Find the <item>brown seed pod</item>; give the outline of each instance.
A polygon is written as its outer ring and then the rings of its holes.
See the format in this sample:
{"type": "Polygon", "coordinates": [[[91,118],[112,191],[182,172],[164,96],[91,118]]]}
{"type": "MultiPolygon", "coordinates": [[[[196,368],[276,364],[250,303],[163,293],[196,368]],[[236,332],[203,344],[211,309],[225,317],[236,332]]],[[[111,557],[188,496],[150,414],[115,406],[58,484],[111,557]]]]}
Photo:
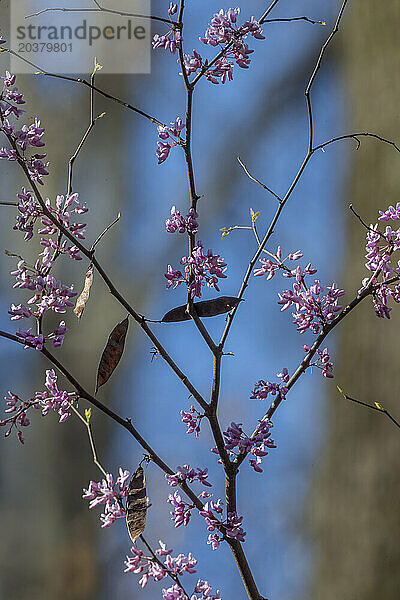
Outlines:
{"type": "Polygon", "coordinates": [[[84,286],[83,290],[77,299],[75,307],[73,311],[76,315],[79,320],[81,317],[89,297],[90,289],[92,285],[93,281],[93,265],[91,265],[86,273],[84,286]]]}
{"type": "Polygon", "coordinates": [[[126,505],[126,522],[128,533],[133,543],[135,543],[138,537],[143,533],[145,526],[147,507],[146,485],[144,471],[142,467],[139,467],[133,474],[128,487],[126,505]]]}
{"type": "MultiPolygon", "coordinates": [[[[228,312],[237,306],[241,300],[235,297],[229,297],[225,296],[210,300],[193,303],[199,317],[210,317],[228,312]]],[[[162,318],[162,322],[176,322],[189,320],[192,317],[186,312],[187,305],[183,305],[175,308],[166,313],[162,318]]]]}
{"type": "Polygon", "coordinates": [[[97,375],[96,394],[100,386],[102,386],[107,381],[112,374],[121,358],[124,348],[125,340],[128,327],[128,316],[122,322],[118,323],[111,333],[102,354],[98,368],[97,375]]]}

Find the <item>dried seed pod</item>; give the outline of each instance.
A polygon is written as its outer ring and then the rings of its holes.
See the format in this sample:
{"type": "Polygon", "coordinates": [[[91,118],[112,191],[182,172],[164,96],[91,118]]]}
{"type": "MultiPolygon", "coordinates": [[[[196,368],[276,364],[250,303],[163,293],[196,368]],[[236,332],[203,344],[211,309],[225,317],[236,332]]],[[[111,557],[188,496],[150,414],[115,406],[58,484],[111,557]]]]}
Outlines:
{"type": "Polygon", "coordinates": [[[98,367],[97,376],[96,393],[101,385],[103,385],[109,378],[112,374],[121,358],[124,348],[125,340],[128,327],[128,316],[122,322],[118,323],[111,333],[102,354],[98,367]]]}
{"type": "Polygon", "coordinates": [[[133,543],[135,543],[137,539],[142,533],[144,531],[147,511],[147,504],[146,487],[144,471],[142,467],[139,467],[133,474],[128,487],[126,503],[126,522],[128,533],[133,543]]]}
{"type": "MultiPolygon", "coordinates": [[[[215,299],[193,303],[199,317],[210,317],[228,312],[237,306],[241,300],[235,297],[231,297],[224,296],[215,299]]],[[[162,318],[162,322],[176,322],[188,320],[190,319],[190,315],[186,312],[187,305],[183,305],[175,308],[166,313],[162,318]]]]}
{"type": "Polygon", "coordinates": [[[75,307],[73,311],[76,315],[78,319],[81,317],[89,297],[90,289],[92,285],[93,281],[93,265],[91,265],[86,273],[84,286],[83,290],[77,299],[75,307]]]}

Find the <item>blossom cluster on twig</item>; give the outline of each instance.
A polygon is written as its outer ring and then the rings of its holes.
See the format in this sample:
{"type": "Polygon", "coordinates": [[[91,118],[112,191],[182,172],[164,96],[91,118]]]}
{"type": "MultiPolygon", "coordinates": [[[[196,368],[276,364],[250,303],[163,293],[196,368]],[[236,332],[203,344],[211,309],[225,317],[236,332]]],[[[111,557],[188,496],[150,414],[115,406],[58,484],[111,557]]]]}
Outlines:
{"type": "Polygon", "coordinates": [[[27,401],[23,400],[16,394],[10,391],[4,398],[7,407],[4,411],[12,416],[0,421],[0,426],[8,426],[6,433],[7,438],[15,428],[19,440],[23,445],[24,439],[21,427],[26,427],[30,425],[30,420],[27,415],[28,409],[33,408],[41,410],[42,415],[46,416],[49,412],[53,411],[59,414],[59,422],[62,423],[68,419],[71,413],[71,408],[77,401],[75,395],[64,390],[60,390],[57,383],[57,376],[54,369],[46,370],[45,390],[36,392],[35,397],[27,401]]]}

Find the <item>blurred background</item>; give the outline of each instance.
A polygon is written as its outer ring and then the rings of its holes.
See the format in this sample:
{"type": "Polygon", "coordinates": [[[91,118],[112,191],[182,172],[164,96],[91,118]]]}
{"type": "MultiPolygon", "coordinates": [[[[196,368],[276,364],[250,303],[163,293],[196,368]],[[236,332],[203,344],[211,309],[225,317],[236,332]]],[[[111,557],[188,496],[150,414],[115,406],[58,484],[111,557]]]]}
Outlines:
{"type": "MultiPolygon", "coordinates": [[[[376,319],[369,300],[343,323],[328,345],[335,363],[335,380],[325,380],[318,371],[304,376],[275,416],[273,436],[278,446],[263,461],[264,473],[256,474],[243,464],[239,479],[239,514],[245,515],[245,550],[261,593],[272,600],[398,599],[400,550],[398,514],[400,435],[387,419],[339,398],[335,385],[364,402],[378,401],[399,417],[398,309],[389,322],[376,319]]],[[[199,204],[200,239],[225,258],[229,268],[220,292],[235,296],[256,244],[248,232],[235,231],[222,240],[219,228],[249,223],[249,209],[260,211],[259,228],[266,227],[275,210],[275,202],[245,176],[235,157],[240,156],[253,174],[283,196],[305,154],[307,131],[304,90],[321,46],[333,24],[341,3],[335,0],[287,0],[277,5],[270,18],[305,16],[326,21],[327,27],[300,22],[264,24],[265,42],[249,41],[254,51],[250,70],[236,70],[234,81],[221,87],[201,81],[195,93],[193,147],[199,204]]],[[[150,584],[143,593],[135,575],[123,575],[123,561],[131,546],[123,521],[101,531],[98,510],[89,511],[80,489],[102,476],[92,461],[86,431],[74,418],[59,426],[56,416],[35,414],[23,447],[14,439],[0,441],[0,598],[10,600],[70,600],[158,598],[165,584],[150,584]]],[[[186,214],[188,195],[183,154],[176,149],[161,167],[155,157],[157,133],[153,124],[98,96],[94,112],[107,114],[96,124],[74,167],[74,189],[89,206],[87,236],[88,244],[121,212],[121,221],[107,234],[96,254],[136,310],[157,320],[169,309],[185,302],[185,289],[166,290],[164,275],[168,263],[176,267],[186,251],[186,240],[163,232],[172,204],[186,214]]],[[[364,275],[364,230],[347,209],[351,201],[367,223],[376,221],[377,210],[398,202],[400,158],[391,147],[364,139],[358,152],[353,142],[341,142],[314,156],[279,222],[269,247],[273,252],[279,243],[286,253],[301,248],[323,283],[338,282],[352,300],[364,275]]],[[[399,139],[400,57],[399,47],[400,7],[397,1],[351,0],[312,91],[317,143],[349,131],[373,131],[394,140],[399,139]]],[[[159,357],[153,361],[151,343],[131,321],[124,356],[112,379],[99,393],[99,398],[133,423],[169,465],[209,466],[214,495],[224,497],[223,484],[206,425],[197,441],[186,435],[178,413],[192,404],[186,391],[159,357]]],[[[248,397],[258,379],[272,380],[284,366],[292,373],[303,357],[302,345],[313,338],[298,335],[288,313],[280,313],[276,295],[288,281],[252,279],[225,348],[235,355],[224,359],[220,415],[223,430],[234,420],[250,433],[267,406],[248,397]]],[[[27,122],[39,115],[46,130],[46,147],[51,169],[43,193],[52,198],[66,190],[66,166],[89,121],[89,90],[76,84],[27,75],[18,77],[17,86],[25,93],[27,122]]],[[[160,538],[177,553],[192,551],[198,560],[198,573],[188,580],[207,579],[225,598],[246,596],[227,548],[210,551],[203,520],[194,515],[190,527],[174,530],[169,519],[168,488],[161,473],[151,464],[146,473],[151,506],[145,536],[154,547],[160,538]]],[[[97,277],[81,323],[70,313],[66,322],[71,331],[58,355],[87,389],[93,390],[98,361],[110,331],[126,315],[97,277]]],[[[97,76],[97,85],[167,123],[184,114],[185,93],[174,57],[163,51],[153,52],[151,75],[97,76]]],[[[206,347],[189,323],[153,326],[156,333],[203,395],[209,395],[212,364],[206,347]]],[[[2,396],[10,389],[25,399],[44,388],[44,372],[49,366],[39,355],[4,340],[0,342],[2,396]]],[[[113,474],[121,466],[133,471],[144,454],[130,436],[93,410],[92,421],[101,462],[113,474]]],[[[201,48],[198,39],[221,4],[209,1],[188,2],[185,31],[186,49],[201,48]]],[[[15,331],[7,313],[10,304],[24,302],[24,293],[12,288],[15,260],[1,253],[0,328],[15,331]]],[[[33,258],[39,249],[35,242],[24,244],[21,233],[12,231],[16,209],[2,206],[2,248],[33,258]]],[[[24,181],[16,164],[0,161],[1,200],[11,201],[24,181]]],[[[87,263],[60,262],[55,269],[59,277],[80,292],[87,263]]],[[[241,17],[260,16],[269,3],[247,0],[241,17]]],[[[0,34],[7,38],[9,2],[0,2],[0,34]]],[[[223,315],[206,322],[217,340],[225,324],[223,315]]],[[[169,1],[152,0],[152,14],[165,16],[169,1]]],[[[152,33],[164,33],[163,25],[152,25],[152,33]]],[[[7,56],[1,55],[2,72],[7,68],[7,56]]]]}

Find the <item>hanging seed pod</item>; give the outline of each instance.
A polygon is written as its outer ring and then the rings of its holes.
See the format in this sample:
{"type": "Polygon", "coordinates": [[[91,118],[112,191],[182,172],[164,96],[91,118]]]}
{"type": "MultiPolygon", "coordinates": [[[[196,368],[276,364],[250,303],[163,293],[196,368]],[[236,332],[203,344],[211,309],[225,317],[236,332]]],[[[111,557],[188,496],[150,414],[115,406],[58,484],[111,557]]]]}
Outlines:
{"type": "Polygon", "coordinates": [[[133,474],[128,487],[126,505],[126,522],[128,533],[133,543],[135,543],[138,537],[143,533],[145,526],[147,507],[146,485],[144,471],[142,467],[139,467],[133,474]]]}
{"type": "Polygon", "coordinates": [[[93,281],[93,265],[91,265],[86,273],[84,286],[83,290],[77,299],[75,307],[73,311],[76,315],[79,320],[81,317],[89,297],[90,289],[92,285],[93,281]]]}
{"type": "Polygon", "coordinates": [[[110,335],[107,343],[103,351],[98,368],[97,375],[96,394],[100,386],[107,381],[112,374],[121,358],[124,348],[125,340],[128,327],[128,316],[126,319],[116,325],[110,335]]]}
{"type": "MultiPolygon", "coordinates": [[[[228,312],[237,306],[241,300],[235,297],[229,297],[225,296],[216,299],[198,302],[194,303],[194,306],[199,317],[210,317],[228,312]]],[[[162,322],[176,322],[189,320],[192,317],[186,312],[187,305],[183,305],[175,308],[166,313],[162,318],[162,322]]]]}

